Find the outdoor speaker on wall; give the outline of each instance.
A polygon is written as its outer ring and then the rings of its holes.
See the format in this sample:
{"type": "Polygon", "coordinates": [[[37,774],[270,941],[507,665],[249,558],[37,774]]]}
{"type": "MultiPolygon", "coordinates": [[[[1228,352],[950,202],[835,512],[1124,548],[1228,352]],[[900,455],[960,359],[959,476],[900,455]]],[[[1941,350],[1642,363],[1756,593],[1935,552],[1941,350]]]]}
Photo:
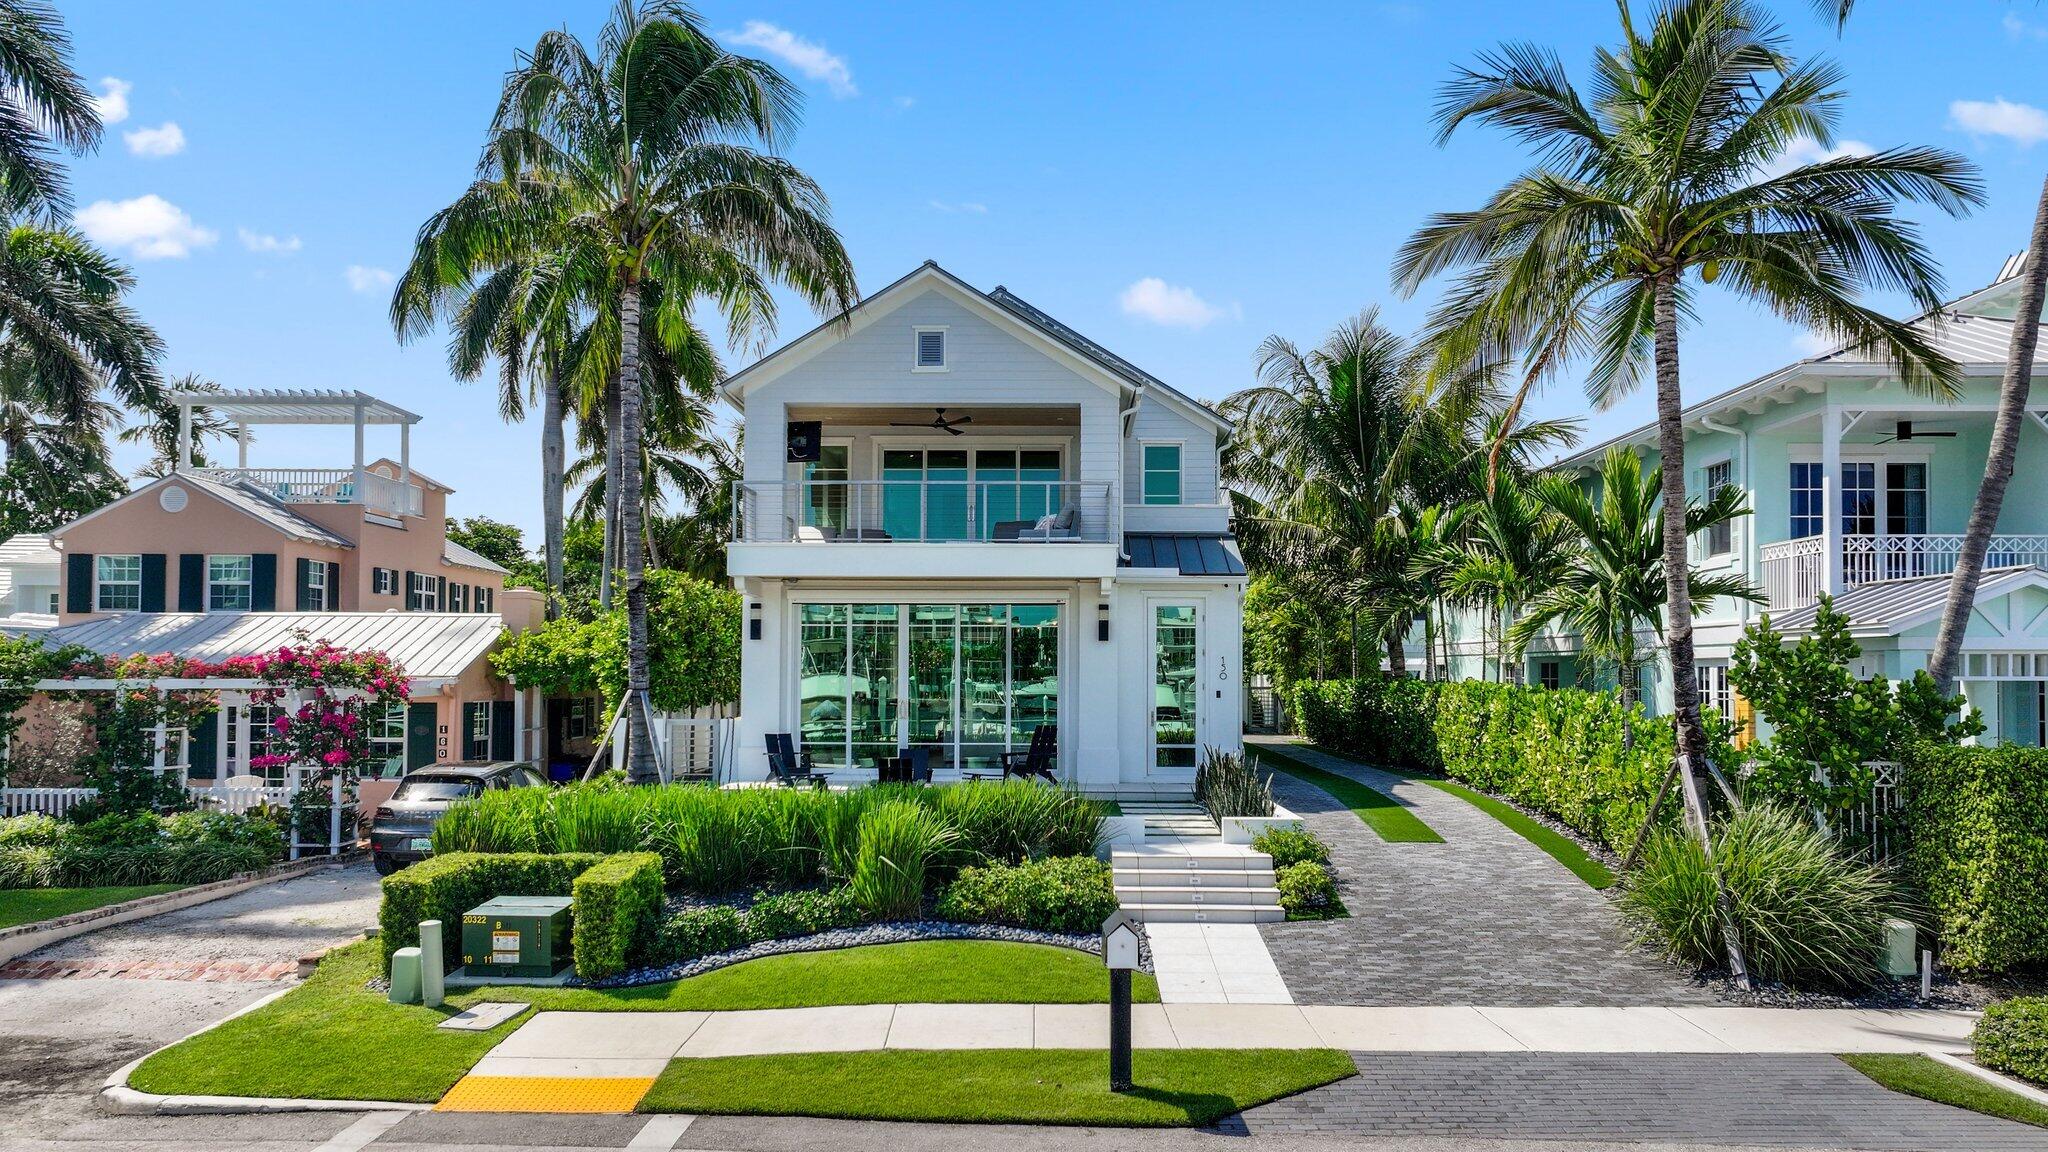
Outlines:
{"type": "Polygon", "coordinates": [[[787,461],[793,463],[810,463],[820,461],[822,425],[820,421],[790,421],[787,425],[787,461]]]}

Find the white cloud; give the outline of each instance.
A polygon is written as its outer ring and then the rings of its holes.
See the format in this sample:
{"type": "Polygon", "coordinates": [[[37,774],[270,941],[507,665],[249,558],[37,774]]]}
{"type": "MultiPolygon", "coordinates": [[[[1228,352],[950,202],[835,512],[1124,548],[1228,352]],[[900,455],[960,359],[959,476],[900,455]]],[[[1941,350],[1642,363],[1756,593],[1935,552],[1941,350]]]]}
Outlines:
{"type": "Polygon", "coordinates": [[[989,210],[985,203],[977,202],[949,202],[933,199],[927,202],[931,209],[947,214],[986,214],[989,210]]]}
{"type": "Polygon", "coordinates": [[[183,151],[186,145],[186,139],[179,125],[173,121],[168,121],[156,128],[142,128],[122,134],[130,153],[137,156],[152,158],[161,158],[175,155],[183,151]]]}
{"type": "Polygon", "coordinates": [[[1119,300],[1123,312],[1157,324],[1176,327],[1199,328],[1226,316],[1237,317],[1241,310],[1234,305],[1226,309],[1206,302],[1191,288],[1170,285],[1158,277],[1147,277],[1134,282],[1121,293],[1119,300]]]}
{"type": "Polygon", "coordinates": [[[344,276],[352,291],[359,293],[372,293],[393,284],[395,278],[392,272],[378,267],[359,265],[349,265],[344,272],[344,276]]]}
{"type": "Polygon", "coordinates": [[[289,255],[299,252],[303,246],[301,239],[296,235],[285,237],[256,232],[245,227],[238,227],[237,232],[239,239],[246,249],[252,252],[270,255],[289,255]]]}
{"type": "Polygon", "coordinates": [[[2024,147],[2048,139],[2048,112],[2026,104],[2015,103],[1999,97],[1989,101],[1954,100],[1949,107],[1951,125],[1975,136],[1995,136],[2008,138],[2024,147]]]}
{"type": "Polygon", "coordinates": [[[94,103],[103,123],[107,125],[117,124],[126,120],[130,114],[128,98],[134,87],[131,82],[111,77],[105,77],[100,80],[101,93],[94,98],[94,103]]]}
{"type": "Polygon", "coordinates": [[[153,193],[127,200],[95,202],[78,211],[74,221],[87,238],[106,248],[129,251],[137,259],[185,258],[193,249],[208,247],[219,237],[215,231],[198,225],[184,211],[153,193]]]}
{"type": "Polygon", "coordinates": [[[2001,24],[2009,39],[2016,40],[2032,39],[2037,40],[2048,39],[2048,26],[2029,23],[2012,10],[2004,14],[2001,24]]]}
{"type": "Polygon", "coordinates": [[[906,95],[899,95],[894,98],[894,103],[897,108],[901,110],[908,110],[914,107],[917,102],[915,97],[906,95]]]}
{"type": "Polygon", "coordinates": [[[1791,142],[1777,158],[1763,169],[1762,174],[1765,178],[1779,176],[1805,165],[1846,156],[1869,156],[1876,151],[1872,146],[1861,141],[1850,139],[1841,140],[1831,147],[1825,147],[1810,137],[1799,137],[1791,142]]]}
{"type": "Polygon", "coordinates": [[[736,44],[757,48],[794,68],[807,77],[825,83],[835,98],[848,99],[858,94],[848,63],[822,45],[805,39],[766,21],[748,20],[740,31],[721,33],[723,37],[736,44]]]}

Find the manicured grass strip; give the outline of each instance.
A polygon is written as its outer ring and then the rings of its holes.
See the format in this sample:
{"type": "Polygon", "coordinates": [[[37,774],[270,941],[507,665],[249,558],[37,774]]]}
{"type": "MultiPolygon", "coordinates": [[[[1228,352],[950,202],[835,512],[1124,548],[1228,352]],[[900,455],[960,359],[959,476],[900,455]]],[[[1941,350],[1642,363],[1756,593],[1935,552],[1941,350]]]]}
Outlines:
{"type": "Polygon", "coordinates": [[[1849,1054],[1839,1058],[1887,1089],[1971,1111],[2048,1129],[2048,1107],[1921,1054],[1849,1054]]]}
{"type": "Polygon", "coordinates": [[[1413,780],[1459,797],[1484,811],[1552,857],[1595,890],[1603,890],[1613,886],[1617,879],[1611,869],[1585,851],[1579,844],[1508,803],[1453,781],[1432,777],[1410,776],[1413,780]]]}
{"type": "Polygon", "coordinates": [[[1387,795],[1353,779],[1329,772],[1270,745],[1260,745],[1250,754],[1278,770],[1324,790],[1349,808],[1384,841],[1398,843],[1441,843],[1443,838],[1412,812],[1387,795]]]}
{"type": "Polygon", "coordinates": [[[116,887],[29,889],[0,891],[0,929],[67,915],[125,901],[176,890],[180,885],[159,885],[116,887]]]}
{"type": "MultiPolygon", "coordinates": [[[[546,1010],[620,1011],[731,1010],[911,1002],[934,1003],[1107,1003],[1110,980],[1099,956],[1047,945],[984,941],[922,941],[766,957],[669,983],[608,990],[499,986],[480,989],[453,998],[462,1005],[485,1000],[529,1002],[546,1010]]],[[[1158,1002],[1157,981],[1145,973],[1134,973],[1133,1000],[1158,1002]]]]}
{"type": "Polygon", "coordinates": [[[149,1058],[130,1077],[131,1086],[149,1093],[361,1099],[412,1102],[435,1102],[527,1014],[485,1033],[442,1030],[435,1026],[458,1009],[392,1005],[364,984],[381,972],[381,952],[376,941],[364,941],[329,955],[309,980],[277,1000],[149,1058]]]}
{"type": "Polygon", "coordinates": [[[1351,1076],[1356,1070],[1348,1054],[1332,1050],[1137,1050],[1133,1060],[1133,1092],[1110,1093],[1106,1051],[1001,1049],[961,1051],[895,1050],[674,1060],[642,1101],[639,1111],[703,1114],[794,1115],[850,1119],[1160,1127],[1205,1125],[1258,1104],[1351,1076]]]}

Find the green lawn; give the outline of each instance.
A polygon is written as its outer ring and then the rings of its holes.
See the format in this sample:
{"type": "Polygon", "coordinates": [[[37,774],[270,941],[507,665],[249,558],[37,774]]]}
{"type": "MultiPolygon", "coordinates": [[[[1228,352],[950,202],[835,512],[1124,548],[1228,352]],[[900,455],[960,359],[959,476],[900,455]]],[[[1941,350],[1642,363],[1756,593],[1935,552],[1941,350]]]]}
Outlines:
{"type": "Polygon", "coordinates": [[[125,901],[176,890],[180,885],[166,884],[125,887],[25,889],[0,891],[0,928],[6,928],[71,914],[125,901]]]}
{"type": "Polygon", "coordinates": [[[856,1119],[1124,1126],[1202,1126],[1255,1105],[1355,1075],[1355,1067],[1347,1054],[1332,1050],[1139,1050],[1133,1054],[1134,1091],[1121,1095],[1108,1090],[1108,1057],[1105,1051],[1004,1049],[964,1051],[881,1051],[674,1060],[644,1099],[640,1111],[701,1114],[792,1115],[856,1119]]]}
{"type": "Polygon", "coordinates": [[[1888,1089],[1967,1110],[2048,1129],[2048,1107],[1921,1054],[1852,1054],[1839,1057],[1846,1063],[1888,1089]]]}
{"type": "Polygon", "coordinates": [[[357,1099],[435,1102],[518,1022],[509,1022],[483,1034],[445,1030],[435,1026],[456,1010],[393,1005],[363,985],[380,971],[380,944],[372,939],[330,954],[310,979],[277,1000],[148,1058],[130,1077],[130,1086],[150,1093],[357,1099]]]}
{"type": "MultiPolygon", "coordinates": [[[[310,980],[275,1001],[149,1058],[131,1077],[130,1085],[144,1092],[433,1102],[530,1013],[486,1033],[455,1032],[435,1025],[467,1004],[489,999],[526,1001],[546,1009],[641,1011],[760,1008],[897,1002],[1106,1002],[1108,979],[1100,959],[1068,949],[998,942],[934,941],[768,957],[667,984],[608,991],[500,986],[455,996],[444,1009],[392,1005],[365,984],[380,972],[379,943],[366,940],[330,954],[310,980]]],[[[1134,999],[1157,1002],[1157,984],[1140,973],[1134,981],[1134,999]]]]}
{"type": "Polygon", "coordinates": [[[1387,795],[1353,779],[1318,768],[1292,754],[1269,745],[1259,745],[1250,754],[1279,771],[1320,788],[1348,807],[1384,841],[1399,843],[1441,843],[1443,838],[1412,812],[1387,795]]]}
{"type": "Polygon", "coordinates": [[[1603,890],[1612,887],[1616,881],[1614,873],[1602,862],[1585,851],[1577,842],[1524,813],[1513,805],[1454,781],[1426,776],[1408,776],[1413,780],[1461,798],[1484,811],[1552,857],[1594,889],[1603,890]]]}
{"type": "MultiPolygon", "coordinates": [[[[765,957],[678,981],[612,990],[495,986],[461,994],[456,1001],[518,1000],[549,1010],[622,1011],[730,1010],[909,1002],[936,1003],[1107,1003],[1110,980],[1100,958],[1074,950],[1043,945],[982,941],[925,941],[765,957]]],[[[1136,972],[1133,982],[1134,1001],[1158,1002],[1157,984],[1152,976],[1136,972]]]]}

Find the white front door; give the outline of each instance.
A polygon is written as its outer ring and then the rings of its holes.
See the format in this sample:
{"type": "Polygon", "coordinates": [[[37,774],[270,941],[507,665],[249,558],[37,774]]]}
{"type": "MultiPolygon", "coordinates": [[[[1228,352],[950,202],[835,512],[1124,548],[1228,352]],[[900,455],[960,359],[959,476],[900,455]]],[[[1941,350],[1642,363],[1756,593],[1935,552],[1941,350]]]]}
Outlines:
{"type": "Polygon", "coordinates": [[[1149,775],[1177,779],[1191,778],[1199,756],[1202,650],[1200,607],[1193,603],[1158,600],[1147,601],[1152,667],[1149,775]]]}

